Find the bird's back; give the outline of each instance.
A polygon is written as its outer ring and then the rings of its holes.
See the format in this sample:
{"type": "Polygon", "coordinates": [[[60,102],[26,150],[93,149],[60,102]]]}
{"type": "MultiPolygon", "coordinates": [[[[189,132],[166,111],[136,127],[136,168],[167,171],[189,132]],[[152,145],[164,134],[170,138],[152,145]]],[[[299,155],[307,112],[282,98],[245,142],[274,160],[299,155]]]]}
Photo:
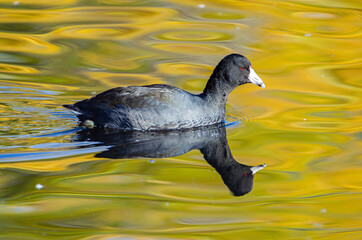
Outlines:
{"type": "Polygon", "coordinates": [[[97,127],[116,128],[124,130],[152,130],[173,129],[190,128],[199,126],[215,124],[222,121],[224,112],[217,109],[210,105],[203,99],[201,95],[194,95],[178,88],[167,85],[159,84],[154,85],[122,87],[114,88],[99,94],[89,99],[84,100],[71,105],[64,105],[68,108],[75,112],[81,121],[92,120],[97,127]]]}

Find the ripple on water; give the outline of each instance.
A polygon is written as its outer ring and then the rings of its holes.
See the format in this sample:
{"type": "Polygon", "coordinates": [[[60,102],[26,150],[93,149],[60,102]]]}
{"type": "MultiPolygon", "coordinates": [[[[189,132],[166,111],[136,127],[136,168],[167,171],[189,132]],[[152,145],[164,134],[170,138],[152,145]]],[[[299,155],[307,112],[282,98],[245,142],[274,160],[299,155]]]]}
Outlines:
{"type": "Polygon", "coordinates": [[[199,15],[203,18],[207,19],[222,20],[237,20],[244,19],[245,17],[244,15],[239,12],[220,11],[204,11],[199,15]]]}
{"type": "MultiPolygon", "coordinates": [[[[0,93],[5,93],[9,94],[20,93],[34,95],[40,94],[47,95],[52,95],[52,96],[60,94],[59,92],[55,91],[39,89],[29,88],[24,87],[6,86],[2,85],[4,86],[0,86],[0,93]]],[[[15,97],[15,99],[17,95],[18,96],[17,94],[15,97]]]]}
{"type": "Polygon", "coordinates": [[[291,15],[293,16],[301,18],[310,19],[315,19],[328,20],[338,18],[339,16],[333,13],[321,12],[296,12],[291,15]]]}
{"type": "Polygon", "coordinates": [[[35,36],[31,36],[12,34],[8,33],[4,34],[5,33],[0,33],[0,51],[13,52],[27,53],[38,54],[42,54],[51,55],[60,53],[60,48],[46,41],[41,38],[35,36]]]}
{"type": "MultiPolygon", "coordinates": [[[[26,9],[14,9],[10,11],[7,9],[0,9],[0,23],[10,24],[16,24],[14,29],[8,29],[11,31],[24,31],[34,30],[38,32],[46,32],[57,28],[57,26],[80,24],[91,25],[95,23],[99,24],[112,23],[112,25],[129,24],[148,24],[166,19],[176,13],[170,9],[150,7],[144,7],[141,9],[137,7],[114,6],[110,7],[104,6],[83,6],[79,7],[58,9],[46,9],[42,10],[26,9]],[[36,28],[28,23],[37,24],[36,28]]],[[[54,35],[47,35],[46,37],[56,38],[58,36],[54,35]]]]}
{"type": "Polygon", "coordinates": [[[349,104],[357,100],[357,98],[352,96],[340,95],[323,93],[301,92],[294,91],[290,91],[284,90],[286,91],[276,90],[269,90],[266,94],[272,97],[277,97],[279,98],[297,103],[309,105],[320,105],[324,106],[333,105],[342,105],[349,104]]]}
{"type": "Polygon", "coordinates": [[[356,63],[349,66],[348,65],[343,67],[339,68],[330,69],[330,72],[340,81],[349,86],[358,87],[353,89],[355,90],[357,92],[358,88],[362,88],[362,83],[360,75],[361,71],[361,65],[360,63],[356,63]]]}
{"type": "Polygon", "coordinates": [[[134,85],[148,85],[158,83],[164,83],[161,78],[153,77],[147,74],[136,74],[126,73],[128,74],[120,73],[114,73],[104,72],[84,71],[84,75],[88,77],[89,79],[93,79],[100,82],[110,88],[123,86],[134,85]]]}
{"type": "Polygon", "coordinates": [[[240,116],[238,116],[226,115],[224,121],[226,129],[227,128],[236,128],[240,126],[244,121],[248,121],[249,119],[246,115],[240,116]]]}
{"type": "Polygon", "coordinates": [[[349,109],[348,111],[342,106],[337,107],[331,106],[324,106],[304,108],[296,107],[287,111],[277,113],[279,121],[269,122],[267,123],[268,127],[283,129],[288,129],[288,128],[299,131],[317,131],[317,129],[321,131],[339,131],[343,130],[347,132],[358,128],[359,124],[359,119],[355,117],[359,114],[357,109],[349,109]]]}
{"type": "Polygon", "coordinates": [[[23,64],[30,64],[28,65],[34,64],[34,65],[39,63],[41,61],[37,58],[26,54],[11,52],[0,52],[0,59],[1,63],[14,64],[12,63],[23,64]]]}
{"type": "Polygon", "coordinates": [[[77,1],[75,0],[67,0],[57,1],[45,2],[41,0],[15,0],[11,1],[4,1],[7,5],[15,9],[30,8],[42,8],[42,9],[46,8],[63,7],[68,7],[73,5],[77,3],[77,1]]]}
{"type": "Polygon", "coordinates": [[[145,5],[149,2],[146,0],[101,0],[98,2],[100,2],[107,5],[117,5],[115,6],[123,5],[127,6],[132,5],[140,6],[145,5]]]}
{"type": "Polygon", "coordinates": [[[216,55],[218,56],[226,54],[232,52],[229,48],[214,44],[204,44],[182,43],[164,43],[160,44],[150,43],[148,45],[152,47],[153,48],[167,52],[171,52],[179,54],[181,51],[185,54],[194,55],[198,56],[201,55],[216,55]]]}
{"type": "Polygon", "coordinates": [[[18,65],[8,64],[0,63],[0,72],[10,73],[23,74],[37,74],[40,72],[36,69],[31,67],[22,66],[18,65]]]}
{"type": "Polygon", "coordinates": [[[321,25],[316,23],[312,26],[314,27],[302,25],[295,27],[296,24],[286,25],[283,28],[279,27],[272,28],[278,32],[286,34],[293,36],[297,35],[301,37],[334,38],[353,38],[358,36],[359,31],[358,27],[347,25],[343,23],[337,24],[339,23],[332,23],[334,24],[328,23],[321,25]]]}
{"type": "Polygon", "coordinates": [[[75,26],[59,28],[51,33],[56,38],[79,39],[105,40],[110,39],[114,40],[127,39],[133,38],[140,35],[142,33],[139,29],[127,27],[118,26],[100,25],[96,25],[92,26],[88,25],[86,26],[75,26]]]}
{"type": "MultiPolygon", "coordinates": [[[[73,157],[79,155],[83,155],[92,153],[96,153],[107,149],[107,147],[103,146],[95,147],[81,148],[77,148],[76,144],[74,149],[70,149],[58,151],[50,151],[46,148],[41,151],[31,152],[24,152],[12,153],[0,154],[0,158],[2,163],[10,163],[28,161],[46,160],[47,159],[51,160],[54,159],[59,159],[67,157],[73,157]]],[[[92,145],[91,141],[88,145],[92,145]]]]}
{"type": "Polygon", "coordinates": [[[165,63],[160,63],[155,67],[157,67],[159,72],[168,76],[170,76],[177,75],[175,76],[189,75],[193,76],[198,75],[204,75],[205,77],[204,82],[204,86],[206,82],[213,69],[213,67],[208,65],[201,64],[197,62],[163,62],[165,63]]]}
{"type": "Polygon", "coordinates": [[[220,41],[228,41],[232,39],[233,38],[231,34],[220,32],[221,31],[215,32],[207,31],[199,29],[200,30],[188,30],[184,29],[186,30],[179,30],[175,31],[169,30],[165,32],[158,34],[154,37],[160,40],[173,41],[188,41],[201,42],[205,41],[209,42],[220,41]]]}
{"type": "MultiPolygon", "coordinates": [[[[325,156],[333,154],[337,154],[341,152],[341,149],[337,146],[329,146],[325,144],[320,144],[316,141],[310,140],[307,142],[302,142],[295,139],[291,139],[289,143],[284,142],[274,143],[270,143],[264,147],[277,155],[281,158],[287,159],[291,159],[291,158],[295,161],[303,161],[307,158],[313,158],[325,156]]],[[[279,166],[279,162],[278,167],[288,169],[286,168],[290,167],[288,163],[285,163],[279,166]]],[[[296,164],[295,162],[292,164],[296,164]]]]}
{"type": "Polygon", "coordinates": [[[158,40],[172,42],[182,42],[186,43],[189,42],[208,42],[212,43],[219,42],[229,42],[235,38],[235,23],[210,23],[200,22],[198,23],[175,23],[171,29],[168,24],[163,24],[158,27],[158,30],[148,34],[147,38],[151,40],[158,40]]]}
{"type": "MultiPolygon", "coordinates": [[[[272,23],[268,26],[280,34],[290,35],[288,36],[292,37],[296,35],[303,37],[328,38],[333,39],[354,38],[359,35],[359,27],[353,24],[349,24],[350,22],[359,21],[359,17],[356,11],[358,11],[351,8],[345,11],[338,8],[325,8],[297,5],[295,8],[287,13],[283,12],[279,17],[285,20],[284,25],[276,25],[272,23]]],[[[283,7],[289,8],[289,6],[285,6],[283,7]]],[[[282,11],[278,13],[281,14],[282,11]]]]}
{"type": "Polygon", "coordinates": [[[92,72],[98,75],[105,74],[105,76],[108,75],[120,73],[135,73],[139,74],[142,72],[147,72],[152,78],[152,74],[149,71],[152,60],[156,54],[148,49],[141,47],[135,45],[131,43],[116,43],[112,41],[104,41],[103,44],[91,44],[92,51],[84,50],[80,50],[78,53],[85,65],[89,66],[89,68],[84,70],[86,73],[89,70],[93,70],[92,72]],[[126,58],[121,56],[130,56],[126,58]]]}

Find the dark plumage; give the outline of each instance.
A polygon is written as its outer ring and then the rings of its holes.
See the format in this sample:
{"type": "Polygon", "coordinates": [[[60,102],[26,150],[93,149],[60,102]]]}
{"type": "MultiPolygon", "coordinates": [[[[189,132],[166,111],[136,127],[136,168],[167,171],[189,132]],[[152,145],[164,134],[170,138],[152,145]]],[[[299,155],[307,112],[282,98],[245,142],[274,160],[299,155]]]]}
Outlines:
{"type": "Polygon", "coordinates": [[[124,130],[157,130],[190,128],[215,124],[224,120],[227,96],[233,89],[240,85],[247,83],[253,83],[264,88],[264,83],[256,74],[252,68],[249,60],[244,56],[237,54],[231,54],[222,59],[215,68],[202,93],[197,96],[176,87],[162,84],[158,84],[142,86],[134,86],[113,88],[97,95],[91,98],[80,101],[72,105],[62,105],[75,113],[83,125],[91,124],[97,127],[112,128],[124,130]]]}

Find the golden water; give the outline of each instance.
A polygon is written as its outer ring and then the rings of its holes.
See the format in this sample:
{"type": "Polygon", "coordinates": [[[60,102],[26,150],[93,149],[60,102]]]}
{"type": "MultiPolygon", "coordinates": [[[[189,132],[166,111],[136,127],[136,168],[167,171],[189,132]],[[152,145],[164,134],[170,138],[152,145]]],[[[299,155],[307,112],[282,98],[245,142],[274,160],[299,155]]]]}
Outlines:
{"type": "Polygon", "coordinates": [[[286,1],[189,1],[145,1],[141,0],[57,1],[30,0],[2,1],[0,8],[0,239],[289,239],[361,239],[362,222],[361,199],[361,98],[362,75],[361,2],[352,0],[286,1]],[[204,159],[200,151],[194,150],[180,156],[153,159],[147,158],[110,159],[95,157],[99,153],[106,150],[107,146],[90,141],[73,141],[77,119],[61,106],[90,96],[115,86],[167,83],[195,93],[201,91],[214,65],[224,56],[233,52],[244,54],[251,60],[254,68],[266,85],[265,90],[253,85],[240,86],[228,97],[227,116],[242,121],[227,128],[227,136],[232,154],[238,162],[248,165],[268,164],[266,168],[255,175],[253,191],[243,197],[234,197],[223,183],[220,176],[204,159]]]}

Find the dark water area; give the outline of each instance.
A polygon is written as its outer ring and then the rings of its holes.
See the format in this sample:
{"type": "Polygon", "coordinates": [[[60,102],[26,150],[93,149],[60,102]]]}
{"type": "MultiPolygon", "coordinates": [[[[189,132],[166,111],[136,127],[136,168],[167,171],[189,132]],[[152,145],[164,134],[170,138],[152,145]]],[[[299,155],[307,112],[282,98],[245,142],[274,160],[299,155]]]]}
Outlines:
{"type": "Polygon", "coordinates": [[[361,239],[361,155],[361,89],[362,85],[361,42],[361,3],[357,1],[187,1],[118,1],[110,0],[88,1],[59,1],[21,0],[0,2],[0,239],[216,239],[361,239]],[[80,128],[77,124],[77,118],[61,106],[87,98],[113,87],[162,83],[175,86],[195,94],[202,91],[213,68],[224,56],[234,52],[247,56],[266,85],[265,90],[250,84],[239,87],[229,95],[225,122],[220,125],[182,131],[123,133],[80,128]],[[253,176],[250,166],[267,165],[253,176]]]}

